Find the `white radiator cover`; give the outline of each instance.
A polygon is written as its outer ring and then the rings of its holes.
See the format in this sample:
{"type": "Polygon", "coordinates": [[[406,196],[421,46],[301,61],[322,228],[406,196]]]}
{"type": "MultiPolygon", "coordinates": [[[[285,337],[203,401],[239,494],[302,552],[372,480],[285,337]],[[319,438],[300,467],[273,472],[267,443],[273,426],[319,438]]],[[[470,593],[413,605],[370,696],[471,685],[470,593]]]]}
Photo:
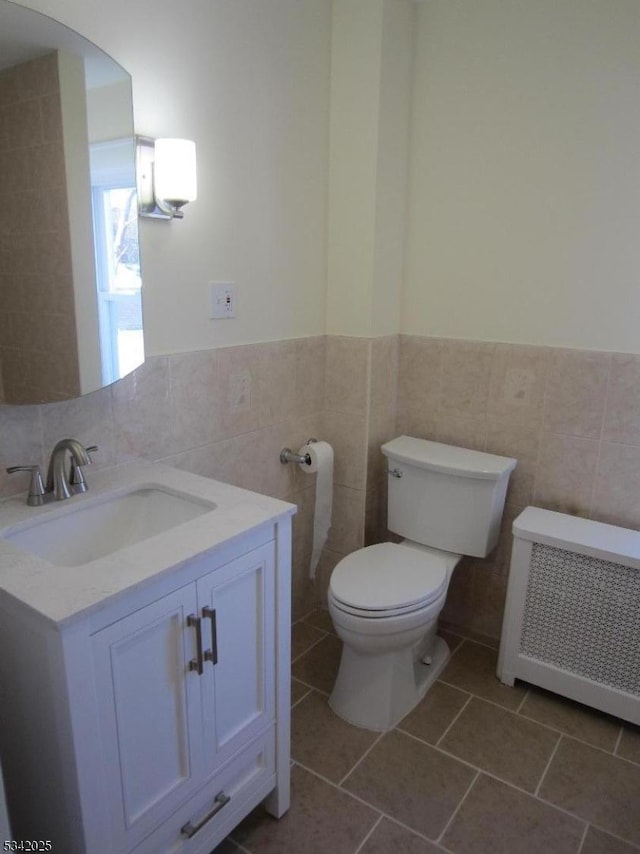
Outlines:
{"type": "Polygon", "coordinates": [[[514,522],[514,541],[498,668],[499,679],[510,686],[519,678],[640,725],[640,536],[638,532],[534,508],[527,508],[514,522]]]}

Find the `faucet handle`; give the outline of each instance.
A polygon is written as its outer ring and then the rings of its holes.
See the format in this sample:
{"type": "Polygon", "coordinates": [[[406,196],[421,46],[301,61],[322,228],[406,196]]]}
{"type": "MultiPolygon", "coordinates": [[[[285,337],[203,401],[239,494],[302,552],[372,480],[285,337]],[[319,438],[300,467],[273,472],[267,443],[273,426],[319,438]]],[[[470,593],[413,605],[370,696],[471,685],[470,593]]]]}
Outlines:
{"type": "MultiPolygon", "coordinates": [[[[81,466],[76,464],[76,463],[72,457],[70,464],[69,477],[69,484],[75,487],[75,492],[86,492],[88,488],[84,476],[81,466]]],[[[98,451],[98,445],[92,445],[85,448],[87,454],[98,451]]]]}
{"type": "Polygon", "coordinates": [[[22,471],[27,471],[31,473],[31,477],[27,501],[28,506],[41,506],[44,502],[44,498],[45,490],[39,465],[28,465],[24,466],[14,466],[6,468],[6,472],[10,474],[22,471]]]}

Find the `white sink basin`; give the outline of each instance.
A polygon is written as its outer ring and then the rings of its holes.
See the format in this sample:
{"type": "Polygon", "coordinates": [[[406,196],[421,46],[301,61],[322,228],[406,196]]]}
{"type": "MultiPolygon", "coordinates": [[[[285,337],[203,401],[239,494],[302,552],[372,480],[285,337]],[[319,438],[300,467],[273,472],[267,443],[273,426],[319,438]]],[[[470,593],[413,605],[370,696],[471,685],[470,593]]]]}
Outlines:
{"type": "Polygon", "coordinates": [[[4,532],[3,538],[23,550],[37,555],[54,564],[61,566],[76,566],[88,563],[178,526],[214,509],[216,505],[211,502],[154,485],[150,485],[88,504],[82,504],[83,496],[69,508],[56,509],[52,517],[38,520],[4,532]]]}

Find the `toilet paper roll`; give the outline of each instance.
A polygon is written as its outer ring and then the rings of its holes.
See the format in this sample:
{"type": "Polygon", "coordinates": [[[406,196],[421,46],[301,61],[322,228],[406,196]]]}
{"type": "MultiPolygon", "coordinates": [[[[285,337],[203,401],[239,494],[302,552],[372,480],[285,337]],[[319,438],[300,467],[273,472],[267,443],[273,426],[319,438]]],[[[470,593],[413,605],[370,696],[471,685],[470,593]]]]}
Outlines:
{"type": "Polygon", "coordinates": [[[312,464],[300,463],[300,468],[306,473],[317,473],[312,555],[310,565],[310,578],[314,579],[323,547],[326,541],[331,524],[333,481],[333,449],[327,442],[319,441],[302,446],[299,451],[300,455],[309,455],[312,464]]]}

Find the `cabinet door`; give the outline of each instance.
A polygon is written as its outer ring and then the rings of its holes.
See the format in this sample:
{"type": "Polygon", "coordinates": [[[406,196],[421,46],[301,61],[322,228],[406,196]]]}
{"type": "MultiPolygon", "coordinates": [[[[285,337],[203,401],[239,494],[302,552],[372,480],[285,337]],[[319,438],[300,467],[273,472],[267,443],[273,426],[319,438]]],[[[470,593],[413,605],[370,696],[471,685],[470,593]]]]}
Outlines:
{"type": "Polygon", "coordinates": [[[274,718],[275,662],[275,593],[274,546],[271,542],[237,559],[198,580],[198,600],[203,618],[203,643],[211,653],[205,665],[202,684],[204,739],[208,773],[260,731],[274,718]]]}
{"type": "Polygon", "coordinates": [[[203,765],[202,727],[198,671],[190,671],[189,662],[197,656],[195,629],[188,624],[188,615],[195,614],[197,607],[195,585],[189,585],[141,609],[94,635],[93,644],[98,700],[101,718],[99,724],[113,837],[110,850],[117,852],[128,850],[148,833],[202,783],[203,765]]]}

